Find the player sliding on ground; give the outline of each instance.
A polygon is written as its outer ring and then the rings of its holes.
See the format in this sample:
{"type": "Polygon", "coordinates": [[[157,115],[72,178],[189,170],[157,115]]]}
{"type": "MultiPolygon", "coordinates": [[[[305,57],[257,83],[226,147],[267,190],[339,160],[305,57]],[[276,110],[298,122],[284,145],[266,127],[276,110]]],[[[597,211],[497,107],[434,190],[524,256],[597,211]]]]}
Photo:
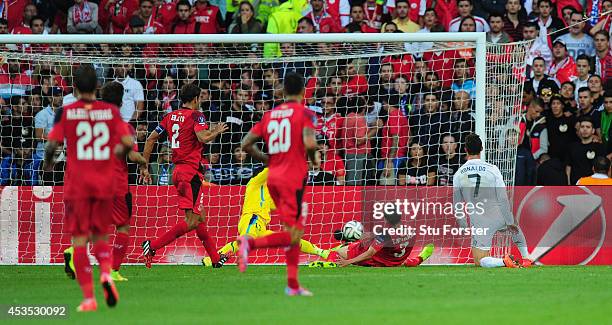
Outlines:
{"type": "MultiPolygon", "coordinates": [[[[434,244],[427,244],[421,251],[417,257],[411,258],[409,256],[413,248],[414,236],[402,236],[376,235],[372,233],[367,233],[361,239],[333,250],[330,254],[328,260],[341,267],[349,265],[354,265],[372,267],[394,267],[401,266],[414,267],[419,265],[429,258],[434,253],[434,244]]],[[[395,227],[401,222],[401,215],[397,214],[386,214],[384,218],[387,227],[395,227]]],[[[319,267],[325,267],[325,262],[316,262],[310,266],[319,267]]]]}
{"type": "MultiPolygon", "coordinates": [[[[112,219],[112,223],[116,228],[116,233],[113,245],[112,256],[112,266],[111,277],[115,282],[120,281],[127,281],[127,279],[120,274],[119,271],[127,250],[129,242],[129,224],[132,213],[132,195],[129,190],[128,179],[128,161],[125,159],[113,159],[115,166],[114,170],[116,179],[115,186],[115,195],[113,199],[112,219]]],[[[112,81],[105,84],[101,89],[101,93],[102,101],[121,107],[124,88],[122,84],[116,81],[112,81]]],[[[65,271],[69,278],[74,279],[76,277],[73,258],[74,250],[72,246],[64,251],[64,257],[65,271]]],[[[145,159],[137,152],[138,148],[136,144],[129,153],[127,159],[142,166],[146,163],[145,159]]],[[[128,127],[133,135],[135,131],[128,123],[128,127]]]]}
{"type": "MultiPolygon", "coordinates": [[[[238,225],[238,232],[240,237],[246,235],[255,238],[275,233],[267,228],[271,220],[270,211],[277,209],[271,197],[267,186],[268,172],[268,168],[264,168],[256,171],[256,175],[247,183],[242,212],[238,225]]],[[[308,241],[300,239],[300,250],[307,254],[316,255],[324,259],[328,257],[330,251],[321,249],[308,241]]],[[[238,241],[233,241],[224,245],[217,253],[228,255],[235,254],[238,250],[238,241]]],[[[209,256],[202,259],[203,266],[210,266],[213,264],[209,256]]]]}
{"type": "Polygon", "coordinates": [[[307,153],[314,166],[321,164],[315,154],[317,147],[315,132],[316,117],[301,104],[303,99],[304,91],[304,78],[295,73],[288,73],[285,77],[283,83],[286,102],[265,113],[261,121],[254,126],[244,138],[241,145],[243,149],[256,159],[269,164],[268,187],[272,199],[275,203],[280,216],[281,221],[285,226],[285,231],[270,234],[257,238],[253,238],[247,235],[239,237],[239,244],[238,265],[241,272],[245,272],[248,262],[249,251],[253,249],[273,247],[285,247],[288,283],[286,294],[292,296],[298,295],[311,296],[311,292],[299,285],[298,278],[298,266],[300,250],[300,240],[304,232],[306,208],[301,204],[308,171],[308,165],[305,158],[307,153]],[[268,154],[263,153],[256,145],[262,137],[267,147],[268,154]]]}
{"type": "MultiPolygon", "coordinates": [[[[200,163],[204,144],[213,140],[228,129],[225,123],[219,123],[213,128],[209,130],[203,114],[199,111],[200,103],[200,88],[193,84],[187,84],[180,88],[179,96],[182,105],[181,109],[168,113],[147,139],[144,150],[144,158],[148,164],[154,145],[162,134],[167,132],[172,147],[172,161],[175,166],[172,176],[172,181],[177,190],[179,208],[185,212],[185,219],[180,221],[160,237],[154,240],[147,240],[142,243],[143,254],[146,268],[151,268],[152,260],[157,250],[169,244],[178,238],[195,229],[197,235],[211,259],[214,267],[220,267],[226,258],[218,254],[213,241],[207,230],[202,203],[204,199],[200,189],[202,185],[202,171],[200,163]]],[[[145,174],[146,166],[141,172],[141,176],[147,184],[152,180],[145,174]]]]}
{"type": "Polygon", "coordinates": [[[56,113],[56,122],[49,135],[49,139],[45,152],[44,171],[52,171],[56,148],[65,141],[67,150],[67,161],[65,173],[64,195],[66,228],[71,232],[74,249],[74,265],[78,282],[85,298],[76,310],[81,311],[96,311],[97,305],[93,290],[92,268],[87,255],[87,245],[90,240],[94,243],[92,251],[100,266],[100,280],[104,293],[106,302],[111,308],[117,304],[119,296],[110,274],[112,260],[111,249],[107,241],[107,230],[111,222],[115,181],[114,177],[108,177],[114,173],[113,153],[123,158],[129,153],[135,142],[126,125],[121,119],[119,111],[114,105],[96,100],[95,94],[97,83],[96,71],[89,65],[81,65],[75,72],[74,82],[78,95],[78,101],[65,107],[56,113]]]}
{"type": "MultiPolygon", "coordinates": [[[[491,257],[490,252],[494,234],[498,231],[507,230],[511,232],[513,241],[517,246],[522,257],[522,266],[532,266],[532,261],[528,259],[528,254],[525,237],[521,229],[515,223],[502,175],[497,167],[481,160],[482,142],[479,136],[472,133],[466,137],[465,149],[467,153],[467,162],[462,165],[454,175],[453,180],[453,207],[465,203],[471,203],[475,205],[482,205],[483,209],[474,209],[473,213],[469,215],[471,226],[476,229],[486,230],[485,234],[472,234],[472,254],[475,265],[489,268],[494,267],[502,267],[517,268],[521,266],[512,255],[507,254],[502,258],[491,257]],[[474,211],[485,211],[481,214],[474,211]]],[[[466,219],[463,214],[468,215],[462,210],[460,214],[456,212],[457,221],[460,227],[464,228],[468,227],[466,219]]]]}

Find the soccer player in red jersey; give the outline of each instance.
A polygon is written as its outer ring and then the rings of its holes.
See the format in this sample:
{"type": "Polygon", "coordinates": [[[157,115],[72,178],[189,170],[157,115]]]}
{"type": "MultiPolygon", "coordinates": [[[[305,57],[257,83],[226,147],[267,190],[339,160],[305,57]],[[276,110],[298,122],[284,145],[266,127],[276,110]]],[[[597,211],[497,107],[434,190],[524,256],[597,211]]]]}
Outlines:
{"type": "Polygon", "coordinates": [[[301,104],[304,96],[304,78],[296,73],[288,73],[284,79],[284,94],[286,98],[286,102],[265,113],[261,121],[254,126],[242,141],[242,148],[256,159],[268,164],[269,169],[268,188],[271,196],[277,207],[281,221],[285,227],[284,231],[257,238],[243,236],[238,239],[240,244],[238,258],[238,264],[241,272],[245,272],[248,261],[249,250],[254,249],[272,247],[286,247],[286,256],[288,283],[285,294],[293,296],[297,295],[312,296],[311,292],[299,285],[297,277],[300,248],[299,243],[304,231],[306,209],[301,205],[308,172],[308,166],[306,158],[306,153],[315,166],[321,165],[315,154],[317,146],[315,135],[316,117],[301,104]],[[263,153],[255,144],[262,138],[267,146],[268,154],[263,153]]]}
{"type": "MultiPolygon", "coordinates": [[[[128,179],[128,160],[137,163],[142,167],[146,162],[143,157],[139,154],[137,145],[134,143],[132,150],[128,154],[127,159],[113,159],[115,166],[115,195],[113,199],[112,219],[111,222],[116,226],[116,233],[113,245],[112,256],[111,278],[115,281],[128,281],[118,272],[125,256],[129,242],[129,224],[132,214],[132,195],[129,190],[128,179]]],[[[115,81],[111,81],[106,83],[101,89],[101,96],[103,101],[121,108],[124,89],[122,84],[115,81]]],[[[75,279],[76,275],[73,263],[74,247],[70,247],[64,251],[65,271],[70,279],[75,279]]],[[[134,136],[135,131],[131,125],[126,124],[132,136],[134,136]]],[[[149,171],[145,171],[147,176],[149,171]]]]}
{"type": "MultiPolygon", "coordinates": [[[[412,250],[414,240],[414,236],[397,236],[368,234],[360,240],[331,252],[328,258],[329,261],[336,262],[338,266],[356,265],[360,266],[377,267],[390,267],[405,266],[412,267],[417,266],[430,257],[434,250],[433,244],[429,244],[424,247],[417,257],[411,258],[409,256],[412,250]]],[[[396,227],[401,220],[401,215],[395,214],[387,214],[383,217],[388,227],[396,227]]]]}
{"type": "MultiPolygon", "coordinates": [[[[200,190],[202,183],[201,161],[204,144],[211,141],[228,129],[225,123],[219,123],[213,128],[209,130],[203,113],[199,111],[200,103],[200,88],[194,84],[186,84],[181,89],[179,95],[182,105],[181,109],[168,113],[147,139],[144,150],[144,160],[148,163],[154,146],[161,134],[166,133],[171,144],[172,154],[172,160],[175,166],[172,176],[173,183],[177,190],[179,198],[178,208],[185,211],[185,219],[180,221],[160,237],[154,240],[147,240],[142,243],[145,266],[149,268],[157,250],[169,244],[178,238],[195,229],[198,237],[202,242],[213,263],[213,267],[219,267],[224,263],[219,263],[220,259],[224,261],[228,257],[219,255],[206,226],[204,210],[202,211],[203,194],[200,190]]],[[[141,170],[141,175],[148,184],[150,178],[143,174],[148,168],[146,164],[141,170]]]]}
{"type": "MultiPolygon", "coordinates": [[[[116,228],[116,233],[114,241],[112,254],[113,258],[111,276],[114,281],[128,281],[118,273],[125,256],[129,242],[129,225],[132,214],[132,194],[130,191],[128,183],[128,160],[137,164],[142,167],[143,177],[149,178],[148,170],[143,168],[147,163],[143,156],[138,153],[138,147],[135,143],[132,149],[127,156],[122,159],[114,159],[115,163],[115,176],[117,180],[115,184],[115,195],[113,199],[113,205],[112,222],[116,228]]],[[[113,104],[121,108],[124,89],[122,84],[115,81],[105,83],[101,90],[101,97],[103,101],[113,104]]],[[[135,137],[135,130],[131,125],[126,124],[130,130],[130,134],[135,137]]]]}
{"type": "Polygon", "coordinates": [[[125,156],[132,148],[134,141],[120,116],[117,106],[97,100],[95,94],[97,83],[96,72],[91,65],[81,65],[74,73],[74,83],[79,94],[77,102],[66,106],[56,114],[56,122],[48,137],[49,139],[45,153],[44,169],[48,171],[52,170],[57,147],[65,141],[67,150],[67,162],[64,183],[65,223],[71,233],[74,247],[74,264],[78,281],[85,299],[78,307],[77,311],[94,311],[98,308],[93,293],[92,269],[87,254],[87,244],[91,237],[93,244],[93,253],[99,262],[101,274],[100,278],[107,304],[112,307],[117,304],[119,296],[110,274],[112,260],[110,247],[107,241],[107,231],[112,213],[114,178],[107,176],[113,173],[114,167],[112,155],[125,156]]]}

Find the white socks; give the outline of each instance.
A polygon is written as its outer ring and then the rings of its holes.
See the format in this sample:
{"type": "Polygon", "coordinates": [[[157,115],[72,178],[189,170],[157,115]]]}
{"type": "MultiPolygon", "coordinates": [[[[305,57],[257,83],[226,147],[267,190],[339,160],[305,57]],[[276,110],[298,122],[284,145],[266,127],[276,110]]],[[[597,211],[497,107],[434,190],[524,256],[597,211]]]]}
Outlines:
{"type": "Polygon", "coordinates": [[[480,266],[483,267],[487,268],[504,267],[505,265],[503,261],[503,260],[504,259],[487,256],[488,257],[483,257],[480,261],[480,266]]]}

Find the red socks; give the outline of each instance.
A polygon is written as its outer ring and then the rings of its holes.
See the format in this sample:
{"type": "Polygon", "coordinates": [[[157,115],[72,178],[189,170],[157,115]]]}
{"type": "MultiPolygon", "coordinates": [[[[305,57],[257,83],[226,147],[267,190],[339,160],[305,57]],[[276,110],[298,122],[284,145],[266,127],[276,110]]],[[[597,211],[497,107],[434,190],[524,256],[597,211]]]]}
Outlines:
{"type": "Polygon", "coordinates": [[[153,241],[150,246],[152,250],[156,250],[161,248],[169,244],[186,233],[188,232],[189,228],[185,220],[181,220],[169,230],[160,237],[153,241]]]}
{"type": "Polygon", "coordinates": [[[196,227],[196,233],[198,237],[201,241],[206,251],[211,259],[212,263],[217,263],[220,258],[215,245],[211,237],[208,233],[206,225],[203,221],[196,227]]]}
{"type": "Polygon", "coordinates": [[[100,240],[93,244],[93,252],[99,264],[101,275],[110,274],[112,261],[111,248],[109,244],[106,241],[100,240]]]}
{"type": "Polygon", "coordinates": [[[423,262],[423,259],[419,256],[412,258],[407,258],[405,262],[404,263],[405,266],[410,267],[415,267],[419,265],[423,262]]]}
{"type": "Polygon", "coordinates": [[[292,289],[299,289],[299,284],[297,279],[298,275],[298,265],[299,261],[300,247],[298,243],[297,245],[293,245],[289,247],[286,251],[287,276],[288,282],[288,287],[292,289]]]}
{"type": "Polygon", "coordinates": [[[92,268],[90,264],[89,259],[87,255],[87,250],[86,245],[82,247],[74,247],[74,253],[73,257],[77,280],[81,288],[83,295],[85,299],[94,298],[93,289],[92,268]]]}
{"type": "MultiPolygon", "coordinates": [[[[279,232],[270,234],[266,236],[255,238],[254,239],[249,237],[249,246],[254,249],[256,248],[279,247],[283,247],[291,245],[291,236],[289,232],[285,231],[283,232],[279,232]]],[[[299,250],[299,244],[298,246],[298,252],[299,250]]]]}
{"type": "Polygon", "coordinates": [[[126,253],[129,240],[128,234],[120,232],[117,232],[116,236],[115,236],[112,255],[113,255],[112,264],[112,269],[118,271],[120,268],[123,260],[126,253]]]}

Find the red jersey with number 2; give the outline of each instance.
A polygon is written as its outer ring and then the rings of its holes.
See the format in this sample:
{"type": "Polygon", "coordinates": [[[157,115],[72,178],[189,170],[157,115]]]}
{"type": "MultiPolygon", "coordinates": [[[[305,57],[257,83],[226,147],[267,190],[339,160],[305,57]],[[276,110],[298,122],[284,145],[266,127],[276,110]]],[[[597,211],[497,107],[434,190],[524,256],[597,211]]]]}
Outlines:
{"type": "Polygon", "coordinates": [[[205,118],[202,112],[197,111],[186,108],[182,108],[166,115],[156,129],[159,134],[168,133],[168,138],[172,151],[172,160],[176,167],[183,167],[180,165],[187,165],[195,170],[199,170],[200,162],[202,158],[202,153],[204,145],[198,141],[196,133],[208,129],[205,118]]]}
{"type": "Polygon", "coordinates": [[[308,128],[315,129],[316,117],[304,105],[293,102],[287,102],[276,107],[272,110],[265,113],[261,121],[252,128],[251,132],[263,138],[267,146],[269,157],[269,180],[281,180],[289,186],[297,188],[303,187],[304,180],[307,176],[308,167],[307,163],[305,147],[303,141],[303,132],[304,128],[308,128]]]}
{"type": "Polygon", "coordinates": [[[69,199],[98,198],[111,198],[115,195],[114,188],[117,178],[113,177],[115,165],[114,149],[120,138],[130,134],[125,124],[122,120],[116,106],[100,101],[86,101],[80,100],[72,104],[64,107],[58,120],[49,134],[49,139],[59,142],[66,142],[67,163],[64,180],[64,198],[69,199]]]}

